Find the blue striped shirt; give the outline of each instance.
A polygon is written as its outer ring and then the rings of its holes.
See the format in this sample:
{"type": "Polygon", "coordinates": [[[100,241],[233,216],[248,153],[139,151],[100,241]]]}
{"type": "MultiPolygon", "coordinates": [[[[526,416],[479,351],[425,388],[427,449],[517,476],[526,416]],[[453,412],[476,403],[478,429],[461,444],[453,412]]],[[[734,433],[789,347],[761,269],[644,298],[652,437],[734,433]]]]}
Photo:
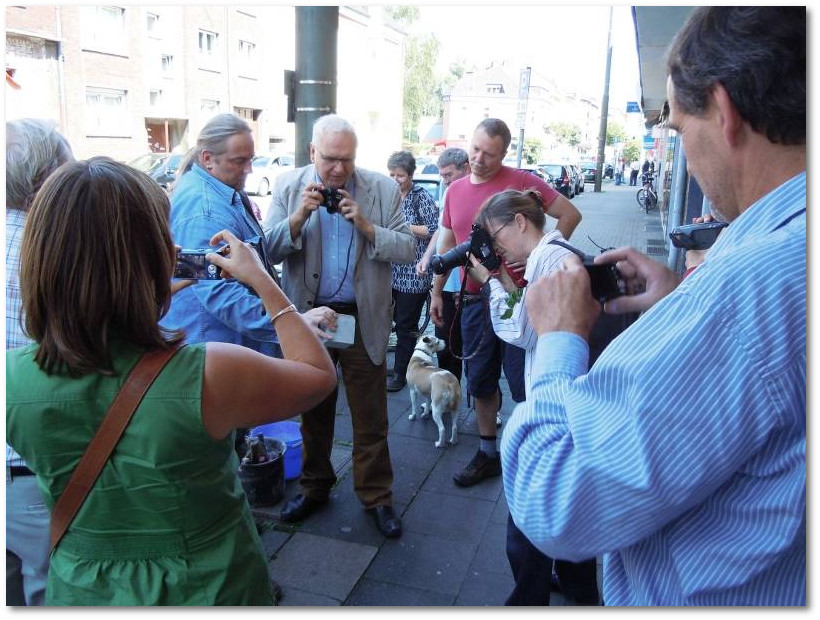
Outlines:
{"type": "Polygon", "coordinates": [[[725,230],[706,259],[676,290],[648,311],[606,349],[587,375],[588,346],[582,338],[565,332],[546,333],[538,340],[532,398],[517,407],[502,438],[503,480],[509,508],[516,524],[538,548],[551,557],[579,560],[604,554],[603,598],[607,605],[806,605],[806,174],[801,173],[752,205],[725,230]]]}
{"type": "MultiPolygon", "coordinates": [[[[322,241],[322,268],[320,272],[319,285],[316,300],[316,306],[331,303],[355,303],[354,279],[358,242],[354,225],[339,212],[331,214],[324,207],[317,210],[321,229],[322,241]]],[[[355,199],[355,184],[353,176],[343,188],[355,199]]],[[[323,183],[317,171],[314,182],[323,183]]]]}

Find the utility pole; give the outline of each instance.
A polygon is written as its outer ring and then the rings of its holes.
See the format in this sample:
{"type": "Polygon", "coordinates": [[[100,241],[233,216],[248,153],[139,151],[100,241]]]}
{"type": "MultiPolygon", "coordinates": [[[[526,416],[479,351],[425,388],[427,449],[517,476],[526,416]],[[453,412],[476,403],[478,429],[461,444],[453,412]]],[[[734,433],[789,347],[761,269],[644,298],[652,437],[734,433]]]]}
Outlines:
{"type": "Polygon", "coordinates": [[[520,80],[517,107],[516,124],[519,130],[517,154],[517,168],[521,167],[522,156],[524,147],[524,138],[529,91],[531,76],[531,67],[526,67],[520,71],[520,80]]]}
{"type": "Polygon", "coordinates": [[[300,167],[310,163],[309,149],[313,124],[320,116],[336,112],[337,72],[337,52],[339,12],[338,6],[297,6],[295,10],[296,40],[296,71],[285,73],[285,92],[290,99],[288,120],[295,122],[295,166],[300,167]]]}
{"type": "Polygon", "coordinates": [[[594,187],[594,192],[601,192],[604,166],[609,95],[612,49],[612,32],[613,6],[610,6],[608,35],[607,44],[607,54],[604,91],[603,92],[601,108],[601,117],[598,140],[598,151],[596,165],[596,171],[594,187]]]}

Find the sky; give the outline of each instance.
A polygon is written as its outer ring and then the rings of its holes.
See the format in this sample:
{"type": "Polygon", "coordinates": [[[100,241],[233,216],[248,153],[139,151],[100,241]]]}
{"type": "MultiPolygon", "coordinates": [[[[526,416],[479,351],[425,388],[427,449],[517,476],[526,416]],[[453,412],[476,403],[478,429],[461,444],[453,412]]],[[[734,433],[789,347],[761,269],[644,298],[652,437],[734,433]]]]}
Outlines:
{"type": "MultiPolygon", "coordinates": [[[[437,72],[445,75],[450,64],[461,59],[480,68],[489,66],[490,62],[504,60],[516,70],[529,66],[555,81],[560,88],[602,98],[606,63],[607,33],[610,9],[609,5],[587,6],[545,5],[426,5],[420,5],[420,19],[410,27],[410,34],[434,33],[441,44],[437,72]]],[[[629,5],[613,6],[612,42],[613,50],[610,83],[610,101],[613,106],[624,108],[626,101],[640,101],[639,74],[634,29],[629,5]]]]}

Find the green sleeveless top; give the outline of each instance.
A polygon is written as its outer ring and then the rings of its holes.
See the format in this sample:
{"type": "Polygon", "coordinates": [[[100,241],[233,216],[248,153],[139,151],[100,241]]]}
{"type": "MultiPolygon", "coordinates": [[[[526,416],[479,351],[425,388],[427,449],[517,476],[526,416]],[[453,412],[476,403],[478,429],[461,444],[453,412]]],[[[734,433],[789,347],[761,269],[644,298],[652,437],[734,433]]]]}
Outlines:
{"type": "MultiPolygon", "coordinates": [[[[184,346],[163,370],[142,401],[112,455],[58,547],[51,556],[46,595],[46,605],[269,605],[272,601],[270,579],[265,555],[237,474],[238,460],[233,449],[233,435],[215,442],[202,426],[201,401],[205,344],[184,346]]],[[[35,345],[6,351],[7,442],[19,452],[38,477],[38,484],[50,510],[61,494],[130,369],[137,363],[140,351],[117,342],[113,345],[115,376],[89,375],[77,378],[43,373],[34,361],[35,345]]]]}

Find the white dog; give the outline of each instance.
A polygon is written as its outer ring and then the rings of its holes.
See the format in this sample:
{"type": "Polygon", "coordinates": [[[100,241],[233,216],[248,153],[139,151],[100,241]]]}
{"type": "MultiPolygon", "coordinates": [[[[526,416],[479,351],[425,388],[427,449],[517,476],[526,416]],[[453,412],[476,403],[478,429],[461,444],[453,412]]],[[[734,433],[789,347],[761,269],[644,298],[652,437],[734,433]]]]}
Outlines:
{"type": "Polygon", "coordinates": [[[422,335],[418,339],[407,369],[406,378],[410,390],[411,406],[410,420],[416,420],[417,400],[421,396],[421,417],[426,420],[431,414],[439,430],[439,439],[434,445],[438,448],[444,447],[445,430],[443,416],[449,413],[451,422],[451,431],[450,444],[457,444],[457,431],[458,411],[461,399],[461,389],[458,379],[449,371],[440,369],[435,362],[435,353],[444,349],[445,345],[444,341],[429,335],[422,335]],[[431,408],[426,401],[428,396],[431,402],[431,408]]]}

